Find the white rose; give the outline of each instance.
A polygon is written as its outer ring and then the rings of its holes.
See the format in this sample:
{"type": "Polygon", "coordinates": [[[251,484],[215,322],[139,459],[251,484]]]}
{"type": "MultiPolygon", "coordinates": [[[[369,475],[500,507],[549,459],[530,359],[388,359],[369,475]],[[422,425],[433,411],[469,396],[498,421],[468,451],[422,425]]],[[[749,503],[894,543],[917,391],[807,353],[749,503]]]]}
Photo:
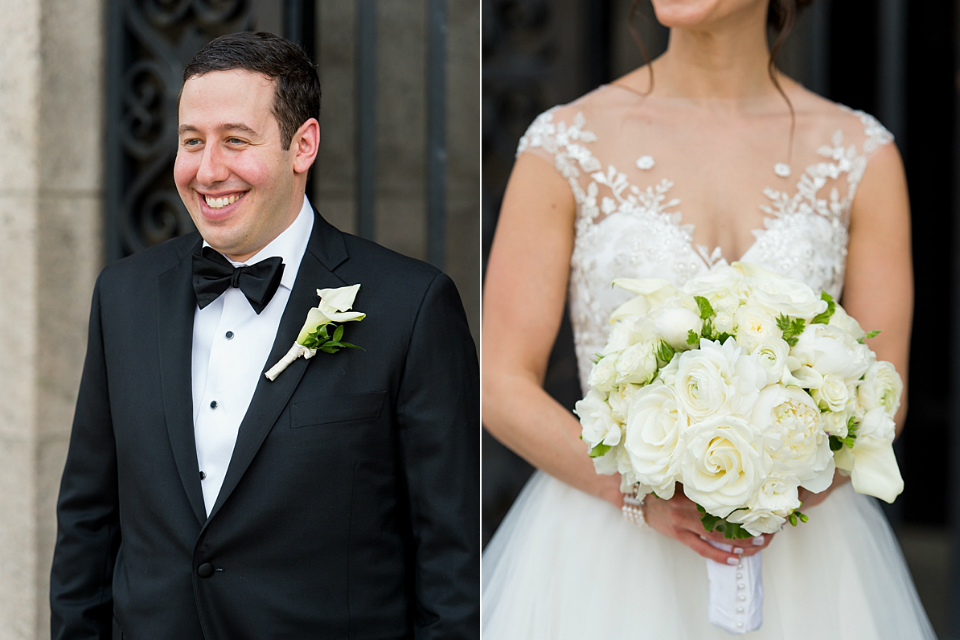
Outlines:
{"type": "Polygon", "coordinates": [[[852,413],[848,410],[837,412],[828,411],[821,414],[823,429],[828,436],[831,435],[840,438],[845,438],[848,434],[848,425],[849,419],[852,413]]]}
{"type": "Polygon", "coordinates": [[[735,413],[745,415],[749,413],[762,388],[766,385],[767,375],[757,359],[743,352],[732,337],[722,345],[711,340],[701,340],[699,350],[688,351],[680,354],[674,386],[685,412],[693,419],[700,420],[710,417],[735,413]]]}
{"type": "Polygon", "coordinates": [[[757,305],[747,304],[742,306],[737,310],[736,321],[737,326],[736,337],[738,344],[751,353],[763,342],[769,338],[782,338],[782,330],[778,327],[775,316],[764,308],[757,305]]]}
{"type": "Polygon", "coordinates": [[[756,498],[747,510],[736,511],[727,517],[728,521],[742,524],[747,531],[754,535],[769,534],[778,532],[786,521],[787,516],[801,506],[798,494],[798,485],[790,478],[773,475],[767,477],[761,485],[756,498]]]}
{"type": "Polygon", "coordinates": [[[868,347],[865,352],[863,348],[850,334],[833,326],[821,324],[808,324],[791,351],[791,355],[797,358],[801,365],[810,366],[822,375],[832,374],[849,383],[856,382],[867,370],[872,362],[868,347]]]}
{"type": "Polygon", "coordinates": [[[681,464],[683,489],[687,497],[703,507],[707,512],[720,517],[726,517],[735,509],[746,506],[755,496],[765,476],[762,461],[762,435],[758,428],[742,418],[727,415],[713,418],[690,426],[688,443],[681,464]]]}
{"type": "Polygon", "coordinates": [[[601,443],[612,447],[620,443],[621,437],[621,430],[619,422],[614,418],[609,405],[604,399],[604,395],[595,390],[591,389],[584,398],[576,403],[574,412],[580,419],[582,430],[582,438],[588,445],[592,449],[601,443]]]}
{"type": "Polygon", "coordinates": [[[761,341],[752,352],[767,374],[767,385],[782,381],[785,373],[789,373],[788,364],[789,345],[780,337],[772,336],[761,341]]]}
{"type": "Polygon", "coordinates": [[[601,357],[594,365],[588,377],[587,383],[593,389],[608,392],[615,388],[618,374],[616,366],[617,362],[617,354],[612,354],[601,357]]]}
{"type": "Polygon", "coordinates": [[[764,447],[771,459],[773,472],[796,477],[801,485],[814,492],[820,492],[831,485],[835,466],[829,444],[829,436],[824,432],[818,407],[806,392],[796,386],[786,387],[775,385],[766,388],[762,391],[751,415],[751,421],[765,434],[764,447]]]}
{"type": "Polygon", "coordinates": [[[858,398],[861,406],[866,412],[881,406],[890,418],[894,418],[900,406],[903,387],[902,379],[890,362],[881,361],[871,364],[858,388],[858,398]]]}
{"type": "Polygon", "coordinates": [[[828,304],[807,285],[801,282],[787,278],[763,276],[749,279],[745,286],[749,288],[751,301],[766,308],[775,315],[783,314],[788,316],[802,318],[809,320],[826,310],[828,304]]]}
{"type": "Polygon", "coordinates": [[[850,334],[856,340],[864,339],[865,333],[857,321],[846,313],[844,309],[838,304],[829,322],[829,326],[834,326],[850,334]]]}
{"type": "Polygon", "coordinates": [[[642,387],[635,384],[623,384],[610,392],[607,398],[607,404],[610,406],[613,417],[619,422],[624,423],[626,418],[632,398],[642,387]]]}
{"type": "Polygon", "coordinates": [[[637,384],[646,384],[651,380],[657,371],[658,363],[656,352],[656,344],[652,342],[641,342],[628,347],[619,354],[616,363],[616,368],[618,376],[618,384],[630,383],[637,384]]]}
{"type": "Polygon", "coordinates": [[[708,274],[688,280],[682,287],[682,291],[685,295],[710,297],[718,292],[736,291],[743,278],[742,274],[724,263],[714,266],[708,274]]]}
{"type": "Polygon", "coordinates": [[[648,318],[642,317],[632,317],[623,319],[614,323],[601,355],[618,353],[639,342],[648,341],[655,339],[652,322],[648,318]]]}
{"type": "Polygon", "coordinates": [[[884,408],[880,407],[866,412],[858,429],[853,449],[843,448],[836,454],[843,454],[844,461],[837,464],[849,471],[854,489],[858,492],[876,497],[890,503],[903,491],[903,482],[892,447],[895,431],[895,425],[884,408]]]}
{"type": "Polygon", "coordinates": [[[812,390],[810,395],[820,408],[826,411],[838,412],[843,410],[851,399],[851,395],[850,390],[843,379],[831,374],[827,374],[823,376],[819,387],[812,390]]]}
{"type": "Polygon", "coordinates": [[[676,350],[685,350],[691,347],[687,342],[689,331],[699,334],[702,328],[702,321],[698,314],[682,306],[674,308],[665,309],[654,321],[654,330],[669,346],[676,350]]]}
{"type": "Polygon", "coordinates": [[[654,384],[644,388],[635,395],[628,411],[625,427],[625,447],[638,481],[651,488],[659,498],[668,499],[672,497],[680,471],[680,463],[684,449],[683,433],[690,422],[680,407],[673,389],[662,384],[654,384]]]}

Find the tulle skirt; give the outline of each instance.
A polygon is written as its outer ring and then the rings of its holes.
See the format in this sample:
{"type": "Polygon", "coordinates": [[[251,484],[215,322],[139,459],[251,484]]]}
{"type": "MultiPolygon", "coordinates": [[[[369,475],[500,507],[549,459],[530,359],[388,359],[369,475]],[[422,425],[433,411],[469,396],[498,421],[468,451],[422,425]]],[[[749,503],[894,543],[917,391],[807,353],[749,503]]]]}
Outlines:
{"type": "MultiPolygon", "coordinates": [[[[606,503],[572,488],[539,471],[531,478],[488,546],[483,557],[483,639],[488,640],[515,639],[698,640],[730,637],[707,621],[708,582],[705,559],[683,545],[652,530],[640,530],[623,520],[619,512],[606,503]]],[[[764,620],[761,630],[745,635],[748,640],[784,639],[903,640],[935,638],[897,543],[875,500],[855,493],[849,482],[808,513],[811,521],[796,528],[787,526],[763,552],[764,620]]]]}

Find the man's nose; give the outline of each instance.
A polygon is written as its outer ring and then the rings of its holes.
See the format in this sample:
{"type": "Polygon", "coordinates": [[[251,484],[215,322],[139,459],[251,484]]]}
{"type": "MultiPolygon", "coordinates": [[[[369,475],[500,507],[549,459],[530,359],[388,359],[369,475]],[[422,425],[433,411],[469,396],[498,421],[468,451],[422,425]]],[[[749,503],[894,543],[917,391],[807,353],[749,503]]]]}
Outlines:
{"type": "Polygon", "coordinates": [[[202,152],[200,162],[197,173],[197,180],[200,184],[207,185],[211,185],[226,180],[229,172],[226,166],[222,152],[218,149],[216,145],[208,145],[202,152]]]}

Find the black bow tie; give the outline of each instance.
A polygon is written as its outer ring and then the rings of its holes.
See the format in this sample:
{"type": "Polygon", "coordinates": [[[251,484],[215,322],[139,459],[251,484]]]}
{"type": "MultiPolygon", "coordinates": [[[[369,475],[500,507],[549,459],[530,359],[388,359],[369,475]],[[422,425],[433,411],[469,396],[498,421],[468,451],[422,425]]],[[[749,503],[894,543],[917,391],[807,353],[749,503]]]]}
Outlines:
{"type": "Polygon", "coordinates": [[[253,265],[238,267],[232,266],[227,259],[210,247],[203,247],[202,252],[192,256],[193,277],[192,281],[198,305],[201,309],[213,302],[230,286],[237,287],[242,291],[257,314],[261,313],[275,293],[280,283],[284,265],[281,257],[270,257],[253,265]]]}

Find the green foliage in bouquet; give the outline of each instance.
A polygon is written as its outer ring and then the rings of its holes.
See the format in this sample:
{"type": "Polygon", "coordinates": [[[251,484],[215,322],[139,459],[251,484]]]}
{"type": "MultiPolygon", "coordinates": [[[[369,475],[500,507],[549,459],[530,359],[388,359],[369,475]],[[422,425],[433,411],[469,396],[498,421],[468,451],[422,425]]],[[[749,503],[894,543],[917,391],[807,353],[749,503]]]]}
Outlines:
{"type": "Polygon", "coordinates": [[[700,317],[703,321],[701,332],[702,333],[698,334],[692,330],[688,331],[687,343],[691,345],[698,345],[701,338],[716,341],[721,344],[734,335],[726,332],[718,332],[714,325],[715,311],[710,303],[705,297],[699,296],[693,296],[698,306],[700,317]]]}
{"type": "Polygon", "coordinates": [[[835,452],[839,450],[844,446],[852,449],[854,445],[857,435],[857,431],[860,425],[856,421],[854,416],[850,416],[847,423],[847,437],[841,438],[835,435],[830,435],[829,439],[830,449],[835,452]]]}
{"type": "MultiPolygon", "coordinates": [[[[701,521],[706,531],[709,532],[717,531],[723,534],[726,539],[743,539],[756,537],[752,533],[748,532],[741,524],[728,522],[723,518],[707,513],[703,507],[698,504],[696,506],[698,511],[701,515],[701,521]]],[[[809,520],[808,516],[802,513],[798,510],[794,510],[787,518],[788,522],[793,526],[797,526],[801,522],[805,523],[809,520]]]]}
{"type": "Polygon", "coordinates": [[[322,351],[329,353],[335,353],[342,348],[362,349],[362,347],[348,343],[342,341],[344,326],[330,323],[319,326],[304,339],[301,343],[305,347],[322,351]],[[329,331],[332,326],[334,334],[330,335],[329,331]]]}
{"type": "Polygon", "coordinates": [[[827,309],[822,313],[816,316],[811,320],[811,324],[828,324],[835,312],[836,308],[836,303],[830,294],[825,291],[823,291],[821,295],[821,299],[827,302],[827,309]]]}

